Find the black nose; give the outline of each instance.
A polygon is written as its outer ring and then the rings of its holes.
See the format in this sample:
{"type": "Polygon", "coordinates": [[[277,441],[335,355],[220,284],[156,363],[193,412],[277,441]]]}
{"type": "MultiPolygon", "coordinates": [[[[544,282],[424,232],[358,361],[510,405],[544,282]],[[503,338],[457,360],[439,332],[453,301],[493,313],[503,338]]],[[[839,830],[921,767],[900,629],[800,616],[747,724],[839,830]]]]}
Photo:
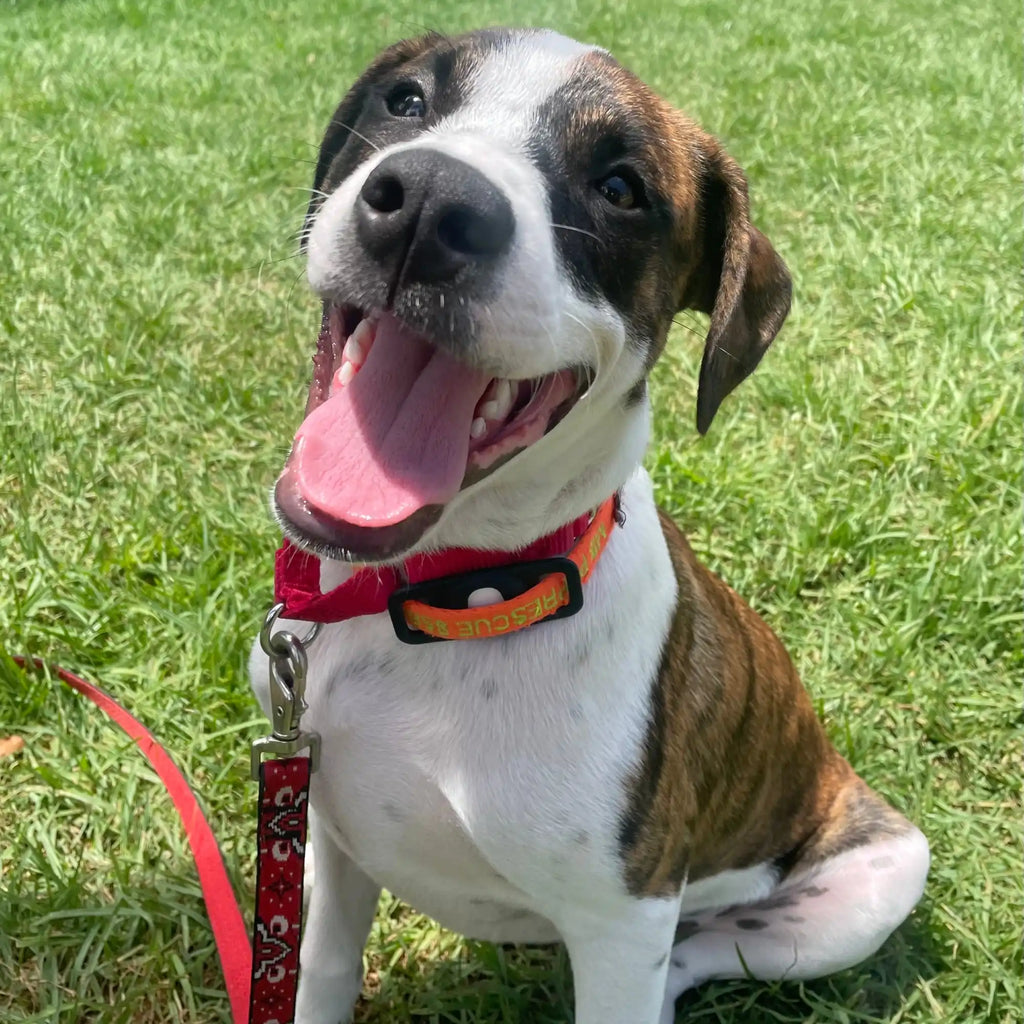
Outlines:
{"type": "Polygon", "coordinates": [[[398,152],[382,160],[365,180],[356,204],[357,234],[365,250],[380,263],[394,272],[401,272],[403,283],[436,283],[452,279],[465,265],[493,262],[510,248],[516,222],[507,197],[481,173],[462,161],[430,148],[415,148],[398,152]]]}

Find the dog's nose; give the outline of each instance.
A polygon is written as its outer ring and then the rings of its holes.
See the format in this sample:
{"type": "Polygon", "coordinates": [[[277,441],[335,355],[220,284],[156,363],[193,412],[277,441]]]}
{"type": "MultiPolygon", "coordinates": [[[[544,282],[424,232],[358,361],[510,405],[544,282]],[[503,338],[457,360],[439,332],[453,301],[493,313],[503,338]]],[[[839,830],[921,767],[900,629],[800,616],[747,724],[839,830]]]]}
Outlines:
{"type": "Polygon", "coordinates": [[[402,273],[403,283],[435,283],[452,279],[464,266],[495,261],[509,249],[516,226],[510,202],[481,172],[462,161],[430,148],[416,148],[398,152],[382,160],[365,180],[357,201],[357,234],[364,249],[380,263],[402,273]]]}

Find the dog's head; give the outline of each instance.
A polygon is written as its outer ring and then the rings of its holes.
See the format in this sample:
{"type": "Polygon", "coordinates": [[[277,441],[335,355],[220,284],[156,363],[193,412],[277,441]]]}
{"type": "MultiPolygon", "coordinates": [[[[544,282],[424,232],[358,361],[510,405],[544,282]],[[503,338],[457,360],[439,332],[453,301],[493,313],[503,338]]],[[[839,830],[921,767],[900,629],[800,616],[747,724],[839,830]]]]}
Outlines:
{"type": "Polygon", "coordinates": [[[453,38],[431,35],[396,43],[373,61],[338,107],[322,142],[305,229],[309,279],[325,307],[307,410],[274,496],[281,522],[291,538],[329,557],[378,562],[430,547],[459,546],[514,548],[593,507],[621,485],[642,457],[648,434],[646,382],[677,311],[690,307],[711,314],[697,397],[697,428],[704,433],[724,397],[752,371],[778,331],[790,306],[790,275],[766,238],[750,224],[744,174],[712,138],[660,99],[605,52],[544,31],[487,30],[453,38]]]}

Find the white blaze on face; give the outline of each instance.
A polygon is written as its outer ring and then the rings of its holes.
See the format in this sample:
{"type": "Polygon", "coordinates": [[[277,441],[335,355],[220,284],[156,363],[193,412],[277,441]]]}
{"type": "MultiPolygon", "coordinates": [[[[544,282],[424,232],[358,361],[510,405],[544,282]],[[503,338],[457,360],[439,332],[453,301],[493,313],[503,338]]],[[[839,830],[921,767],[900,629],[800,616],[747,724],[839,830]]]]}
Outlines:
{"type": "Polygon", "coordinates": [[[488,54],[473,74],[468,84],[466,101],[432,130],[434,134],[470,132],[505,142],[512,148],[521,151],[538,127],[537,114],[551,96],[570,80],[576,63],[589,52],[604,52],[553,32],[538,33],[511,39],[488,54]]]}

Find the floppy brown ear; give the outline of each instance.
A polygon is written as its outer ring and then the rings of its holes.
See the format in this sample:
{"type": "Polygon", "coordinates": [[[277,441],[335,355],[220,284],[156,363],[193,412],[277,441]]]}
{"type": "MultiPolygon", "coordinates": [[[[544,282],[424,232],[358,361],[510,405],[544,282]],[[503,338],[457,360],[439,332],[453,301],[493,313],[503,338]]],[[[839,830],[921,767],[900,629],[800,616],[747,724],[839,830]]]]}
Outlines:
{"type": "MultiPolygon", "coordinates": [[[[301,236],[303,250],[315,215],[323,200],[328,173],[335,160],[351,141],[362,141],[354,129],[371,88],[379,77],[422,54],[445,39],[440,33],[429,32],[421,36],[399,41],[388,47],[375,58],[348,91],[335,111],[327,127],[319,150],[310,199],[301,236]]],[[[352,168],[340,168],[339,180],[352,168]]],[[[353,154],[352,167],[359,161],[357,155],[353,154]]]]}
{"type": "Polygon", "coordinates": [[[791,303],[791,279],[787,268],[766,237],[750,224],[746,179],[737,164],[712,141],[700,189],[700,226],[703,237],[703,256],[688,285],[682,306],[711,314],[699,379],[697,406],[697,430],[704,435],[724,398],[754,370],[784,322],[791,303]]]}

